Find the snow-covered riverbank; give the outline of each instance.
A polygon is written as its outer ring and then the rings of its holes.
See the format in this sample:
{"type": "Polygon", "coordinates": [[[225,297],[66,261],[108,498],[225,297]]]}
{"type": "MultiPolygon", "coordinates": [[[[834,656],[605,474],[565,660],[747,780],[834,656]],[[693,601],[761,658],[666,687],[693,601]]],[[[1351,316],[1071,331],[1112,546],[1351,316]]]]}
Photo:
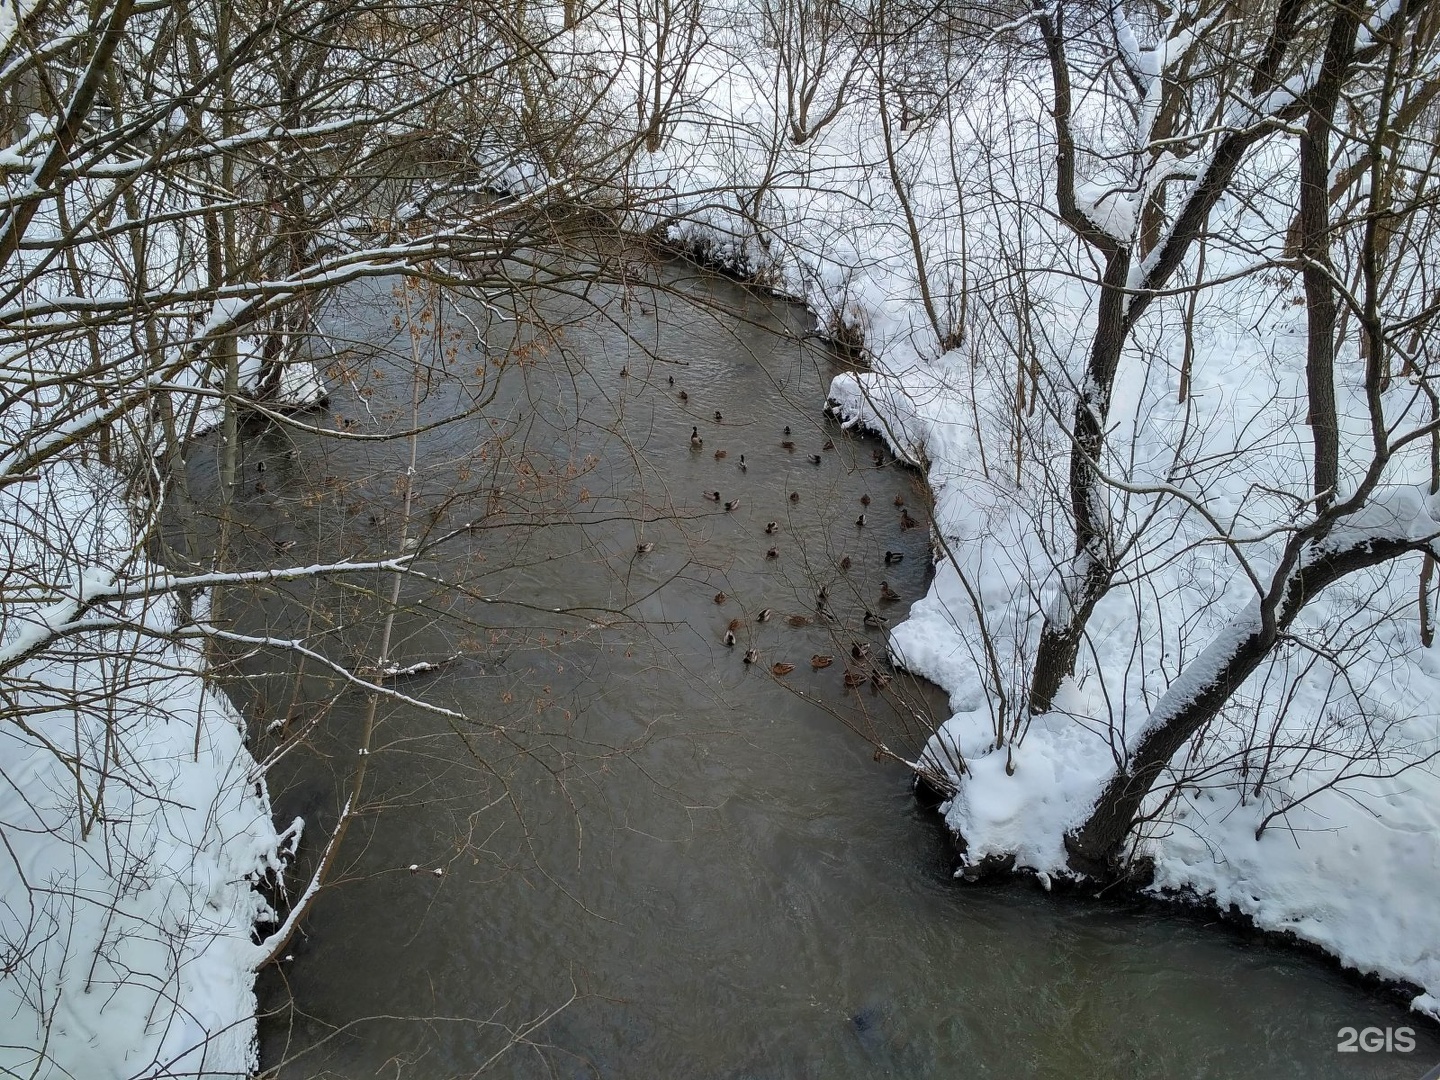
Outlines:
{"type": "Polygon", "coordinates": [[[118,479],[106,468],[54,463],[33,483],[5,488],[3,519],[28,525],[4,534],[12,581],[23,572],[43,575],[55,589],[41,604],[7,603],[2,647],[8,660],[39,644],[43,649],[9,670],[6,723],[0,727],[0,812],[7,864],[0,938],[14,944],[0,988],[0,1071],[16,1076],[110,1078],[193,1075],[245,1077],[255,1066],[254,925],[271,914],[255,884],[277,866],[278,837],[260,771],[244,745],[242,721],[226,697],[205,683],[200,649],[162,637],[177,624],[173,597],[98,607],[76,620],[89,590],[148,569],[118,479]]]}

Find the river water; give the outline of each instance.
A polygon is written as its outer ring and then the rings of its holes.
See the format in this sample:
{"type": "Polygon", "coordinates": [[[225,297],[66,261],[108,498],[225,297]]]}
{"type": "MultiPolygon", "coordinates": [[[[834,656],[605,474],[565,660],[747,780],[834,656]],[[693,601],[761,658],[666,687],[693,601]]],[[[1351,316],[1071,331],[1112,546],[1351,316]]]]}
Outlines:
{"type": "MultiPolygon", "coordinates": [[[[257,567],[376,556],[419,538],[419,569],[460,588],[404,582],[388,652],[398,663],[449,662],[393,686],[448,713],[387,701],[376,707],[360,807],[325,891],[285,961],[261,976],[262,1064],[281,1077],[657,1077],[1418,1077],[1440,1059],[1437,1034],[1318,960],[1253,941],[1190,916],[1043,893],[1031,884],[965,888],[949,877],[949,845],[935,817],[914,804],[904,768],[873,747],[913,754],[924,716],[945,712],[942,693],[904,678],[846,688],[845,672],[890,674],[883,661],[852,659],[857,643],[883,657],[883,630],[863,623],[866,610],[895,620],[928,582],[926,528],[901,528],[902,509],[923,520],[924,493],[912,476],[820,416],[819,403],[838,362],[803,337],[807,315],[681,266],[642,269],[628,289],[583,282],[526,315],[483,300],[442,309],[387,284],[350,291],[325,328],[337,341],[331,411],[307,418],[350,439],[255,427],[242,445],[239,562],[257,567]],[[1414,1052],[1337,1054],[1338,1028],[1416,1028],[1414,1052]],[[405,501],[410,442],[372,437],[454,416],[418,437],[409,513],[405,501]],[[902,599],[880,600],[883,579],[902,599]]],[[[315,658],[259,647],[232,654],[232,689],[254,724],[256,755],[284,753],[270,774],[277,816],[311,819],[300,870],[311,865],[349,790],[370,707],[323,665],[374,663],[382,643],[392,577],[326,578],[222,602],[244,628],[305,639],[315,658]]],[[[217,442],[199,441],[189,467],[199,506],[214,506],[217,442]]]]}

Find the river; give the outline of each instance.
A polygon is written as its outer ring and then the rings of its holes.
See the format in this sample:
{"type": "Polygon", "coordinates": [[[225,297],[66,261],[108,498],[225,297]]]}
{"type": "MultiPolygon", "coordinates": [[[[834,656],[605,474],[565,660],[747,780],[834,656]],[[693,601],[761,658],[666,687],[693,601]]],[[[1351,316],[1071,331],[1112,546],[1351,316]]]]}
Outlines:
{"type": "MultiPolygon", "coordinates": [[[[369,747],[364,797],[326,890],[284,962],[261,976],[262,1064],[281,1077],[630,1077],[1418,1077],[1440,1058],[1437,1032],[1322,962],[1168,910],[1049,894],[1028,883],[966,888],[949,877],[950,848],[937,819],[911,799],[906,769],[874,746],[913,755],[926,716],[944,714],[944,694],[887,670],[881,628],[864,624],[865,611],[897,620],[928,584],[928,544],[917,478],[820,415],[825,387],[840,363],[805,335],[806,313],[677,264],[640,268],[627,288],[583,282],[520,316],[497,300],[426,311],[427,296],[382,284],[349,290],[325,326],[337,343],[330,412],[307,417],[352,439],[252,426],[243,443],[238,564],[263,566],[378,555],[419,537],[419,569],[460,589],[406,581],[390,638],[397,663],[446,662],[394,686],[455,716],[382,701],[369,747]],[[1414,1027],[1414,1052],[1336,1054],[1338,1029],[1414,1027]],[[402,430],[412,418],[465,417],[419,436],[410,513],[404,513],[410,442],[366,438],[402,430]]],[[[316,662],[265,648],[233,653],[227,675],[254,728],[256,756],[284,753],[269,775],[278,818],[309,817],[302,873],[345,800],[369,706],[316,662]]],[[[378,656],[391,577],[316,580],[222,601],[244,628],[304,638],[325,658],[360,665],[378,656]]],[[[215,506],[217,441],[196,443],[188,477],[199,507],[215,506]]]]}

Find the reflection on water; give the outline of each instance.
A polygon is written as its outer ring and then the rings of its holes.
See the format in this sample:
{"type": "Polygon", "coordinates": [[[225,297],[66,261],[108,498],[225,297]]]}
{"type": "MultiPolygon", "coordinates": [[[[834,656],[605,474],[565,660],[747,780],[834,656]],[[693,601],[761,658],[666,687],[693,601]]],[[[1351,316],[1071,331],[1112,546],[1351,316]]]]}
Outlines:
{"type": "MultiPolygon", "coordinates": [[[[938,823],[913,805],[903,766],[873,755],[874,741],[913,754],[914,715],[944,711],[943,696],[900,675],[883,687],[883,641],[864,613],[897,619],[927,585],[926,530],[901,528],[901,510],[924,510],[913,480],[817,414],[833,363],[800,340],[804,313],[763,303],[729,284],[666,268],[663,280],[700,304],[643,288],[544,302],[552,334],[477,305],[424,318],[422,295],[399,304],[386,290],[352,293],[328,329],[353,343],[332,373],[346,377],[322,423],[358,437],[402,430],[415,407],[421,423],[468,413],[419,437],[412,507],[403,513],[408,441],[335,441],[266,429],[246,441],[241,489],[246,559],[255,565],[378,555],[420,535],[423,571],[462,584],[460,593],[404,581],[390,649],[398,663],[453,660],[396,687],[451,713],[380,703],[363,803],[336,866],[339,885],[324,894],[287,962],[262,977],[263,1062],[285,1076],[451,1078],[485,1069],[521,1077],[1417,1077],[1440,1057],[1440,1040],[1422,1029],[1414,1054],[1336,1055],[1338,1027],[1406,1025],[1407,1016],[1350,986],[1326,966],[1176,917],[1111,908],[1017,884],[973,890],[952,883],[938,823]],[[435,368],[417,385],[415,358],[435,368]]],[[[314,661],[263,650],[235,654],[236,687],[258,729],[258,753],[287,752],[271,773],[278,815],[306,814],[322,837],[347,794],[368,703],[314,661]]],[[[321,657],[361,665],[377,656],[392,579],[379,575],[295,583],[280,597],[227,597],[244,625],[306,639],[321,657]]],[[[215,498],[215,446],[194,453],[191,480],[198,499],[215,498]]]]}

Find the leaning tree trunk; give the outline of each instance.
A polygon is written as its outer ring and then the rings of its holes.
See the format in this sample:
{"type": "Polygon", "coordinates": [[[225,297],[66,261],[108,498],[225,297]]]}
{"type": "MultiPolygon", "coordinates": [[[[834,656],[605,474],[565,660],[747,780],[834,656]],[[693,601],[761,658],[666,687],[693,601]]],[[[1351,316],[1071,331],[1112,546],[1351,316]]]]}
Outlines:
{"type": "Polygon", "coordinates": [[[1076,871],[1097,878],[1114,877],[1121,866],[1125,844],[1145,800],[1176,753],[1217,714],[1239,686],[1260,666],[1281,636],[1311,601],[1330,585],[1352,572],[1381,564],[1413,550],[1432,552],[1436,536],[1422,537],[1360,537],[1343,549],[1316,554],[1313,542],[1294,541],[1271,590],[1254,609],[1241,616],[1189,665],[1158,703],[1147,723],[1147,730],[1125,767],[1113,776],[1081,828],[1065,837],[1069,865],[1076,871]],[[1249,633],[1235,633],[1249,622],[1249,633]]]}

